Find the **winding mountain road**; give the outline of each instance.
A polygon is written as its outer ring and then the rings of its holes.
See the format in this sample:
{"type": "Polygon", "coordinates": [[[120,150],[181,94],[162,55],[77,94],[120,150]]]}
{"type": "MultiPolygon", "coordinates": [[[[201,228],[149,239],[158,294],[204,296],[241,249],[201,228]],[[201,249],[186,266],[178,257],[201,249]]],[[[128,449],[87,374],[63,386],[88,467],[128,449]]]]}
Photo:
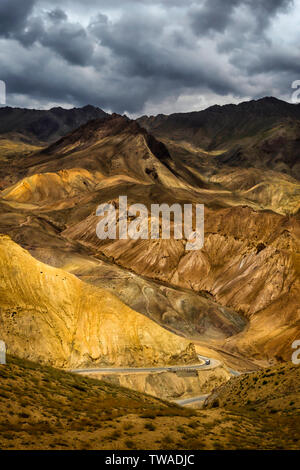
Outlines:
{"type": "MultiPolygon", "coordinates": [[[[74,369],[69,372],[81,374],[93,374],[97,373],[102,374],[111,374],[130,373],[134,374],[139,373],[151,372],[155,373],[160,372],[172,372],[183,371],[200,370],[209,370],[217,367],[222,364],[219,360],[198,355],[198,359],[202,362],[198,364],[184,366],[178,365],[163,367],[128,368],[100,368],[74,369]]],[[[178,400],[174,400],[175,403],[181,406],[185,406],[190,404],[204,401],[210,394],[205,394],[199,396],[178,400]]],[[[230,369],[229,368],[230,373],[235,376],[241,375],[240,372],[230,369]]]]}
{"type": "MultiPolygon", "coordinates": [[[[179,400],[175,400],[175,403],[181,406],[184,406],[195,403],[205,401],[205,399],[211,394],[205,394],[203,395],[197,396],[179,400]]],[[[229,369],[229,371],[233,376],[237,376],[241,375],[241,373],[232,369],[229,369]]],[[[214,361],[216,363],[220,364],[220,361],[214,360],[215,359],[210,359],[210,361],[214,361]]],[[[200,358],[204,360],[207,359],[205,360],[209,359],[204,357],[205,356],[197,356],[200,358]]]]}
{"type": "Polygon", "coordinates": [[[189,398],[178,400],[175,401],[175,403],[181,406],[183,406],[194,403],[198,402],[205,401],[205,400],[209,395],[210,394],[206,394],[200,396],[189,398]]]}
{"type": "Polygon", "coordinates": [[[169,366],[163,367],[156,367],[134,368],[97,368],[75,369],[69,371],[73,373],[84,374],[92,374],[96,373],[107,374],[132,373],[137,374],[135,373],[156,372],[167,372],[165,371],[174,372],[178,371],[199,370],[199,369],[206,370],[213,369],[217,367],[221,364],[218,360],[198,355],[199,360],[201,363],[197,364],[184,366],[180,365],[169,366]]]}

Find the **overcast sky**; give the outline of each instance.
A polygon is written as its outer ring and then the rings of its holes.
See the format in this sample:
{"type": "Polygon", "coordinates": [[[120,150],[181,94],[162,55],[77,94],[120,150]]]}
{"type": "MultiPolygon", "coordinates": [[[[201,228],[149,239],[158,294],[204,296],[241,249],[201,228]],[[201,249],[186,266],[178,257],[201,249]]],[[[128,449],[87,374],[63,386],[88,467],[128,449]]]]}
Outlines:
{"type": "Polygon", "coordinates": [[[0,80],[6,81],[8,106],[46,108],[57,106],[69,107],[93,104],[103,109],[131,115],[152,114],[199,110],[214,104],[237,103],[241,101],[272,95],[290,101],[292,81],[300,79],[300,0],[55,0],[0,0],[0,80]]]}

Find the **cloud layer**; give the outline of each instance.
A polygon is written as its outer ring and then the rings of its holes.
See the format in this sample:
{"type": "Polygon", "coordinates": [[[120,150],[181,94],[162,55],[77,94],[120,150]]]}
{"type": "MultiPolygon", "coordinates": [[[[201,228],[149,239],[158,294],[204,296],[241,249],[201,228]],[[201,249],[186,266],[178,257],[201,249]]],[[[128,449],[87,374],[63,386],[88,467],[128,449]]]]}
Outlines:
{"type": "Polygon", "coordinates": [[[300,35],[298,26],[300,21],[300,0],[201,0],[197,1],[161,0],[86,0],[82,2],[78,0],[0,0],[0,79],[5,81],[7,86],[7,103],[12,106],[49,107],[54,105],[71,106],[81,106],[90,103],[101,107],[106,110],[135,115],[147,113],[166,113],[199,109],[215,103],[237,102],[270,94],[288,100],[291,94],[291,83],[300,78],[300,35]]]}

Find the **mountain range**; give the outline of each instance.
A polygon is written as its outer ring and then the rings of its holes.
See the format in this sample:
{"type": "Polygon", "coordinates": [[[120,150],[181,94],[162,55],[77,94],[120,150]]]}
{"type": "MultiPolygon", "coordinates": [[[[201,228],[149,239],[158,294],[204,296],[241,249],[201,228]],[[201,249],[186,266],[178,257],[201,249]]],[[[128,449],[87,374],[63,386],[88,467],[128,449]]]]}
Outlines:
{"type": "Polygon", "coordinates": [[[26,358],[37,359],[67,367],[76,364],[129,364],[172,363],[174,356],[183,363],[195,360],[195,346],[221,358],[229,365],[238,364],[241,369],[290,359],[292,342],[300,337],[299,282],[299,176],[300,107],[271,97],[238,105],[215,106],[199,112],[143,117],[136,120],[115,114],[109,115],[91,105],[81,109],[40,111],[0,108],[0,233],[10,236],[2,238],[2,277],[0,307],[3,317],[0,334],[4,335],[10,351],[26,358]],[[205,244],[201,251],[185,252],[185,240],[99,240],[96,235],[96,207],[105,202],[113,204],[118,212],[118,195],[127,195],[129,203],[144,203],[149,209],[152,203],[203,203],[205,207],[205,244]],[[49,339],[44,346],[39,343],[34,325],[49,339]],[[109,319],[102,333],[97,326],[105,314],[109,319]],[[78,336],[85,339],[84,348],[76,337],[74,323],[78,322],[78,336]],[[121,322],[110,331],[112,319],[119,316],[121,322]],[[122,321],[126,327],[121,341],[119,331],[122,321]],[[97,349],[98,340],[106,345],[97,349]],[[12,260],[6,257],[7,252],[13,253],[12,260]],[[71,337],[68,322],[73,324],[71,337]],[[85,293],[78,297],[76,291],[85,293]]]}

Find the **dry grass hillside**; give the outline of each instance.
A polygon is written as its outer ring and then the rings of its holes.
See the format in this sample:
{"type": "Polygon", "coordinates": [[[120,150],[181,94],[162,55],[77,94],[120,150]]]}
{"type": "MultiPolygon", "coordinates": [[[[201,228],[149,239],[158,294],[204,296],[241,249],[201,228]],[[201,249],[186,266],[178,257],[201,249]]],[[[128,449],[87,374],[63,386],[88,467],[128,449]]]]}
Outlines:
{"type": "MultiPolygon", "coordinates": [[[[293,371],[288,368],[281,376],[279,368],[272,377],[265,378],[281,384],[272,391],[275,398],[278,388],[281,388],[279,401],[285,393],[284,403],[287,407],[278,409],[273,399],[272,406],[257,408],[242,401],[240,407],[229,405],[225,408],[215,407],[211,409],[199,410],[186,409],[128,389],[80,376],[9,356],[7,366],[0,366],[0,450],[11,449],[78,449],[123,449],[127,450],[142,449],[298,449],[300,438],[299,413],[299,399],[295,395],[297,383],[292,380],[298,378],[293,371]]],[[[245,384],[245,377],[234,379],[236,384],[245,384]]],[[[241,396],[235,392],[235,396],[238,401],[241,396]]]]}
{"type": "Polygon", "coordinates": [[[248,374],[233,378],[229,381],[217,388],[207,399],[204,405],[205,409],[215,408],[236,409],[246,409],[250,412],[255,412],[267,414],[273,414],[281,417],[294,415],[294,419],[295,431],[298,430],[297,435],[299,435],[300,429],[300,367],[291,363],[284,363],[278,365],[248,374]]]}

